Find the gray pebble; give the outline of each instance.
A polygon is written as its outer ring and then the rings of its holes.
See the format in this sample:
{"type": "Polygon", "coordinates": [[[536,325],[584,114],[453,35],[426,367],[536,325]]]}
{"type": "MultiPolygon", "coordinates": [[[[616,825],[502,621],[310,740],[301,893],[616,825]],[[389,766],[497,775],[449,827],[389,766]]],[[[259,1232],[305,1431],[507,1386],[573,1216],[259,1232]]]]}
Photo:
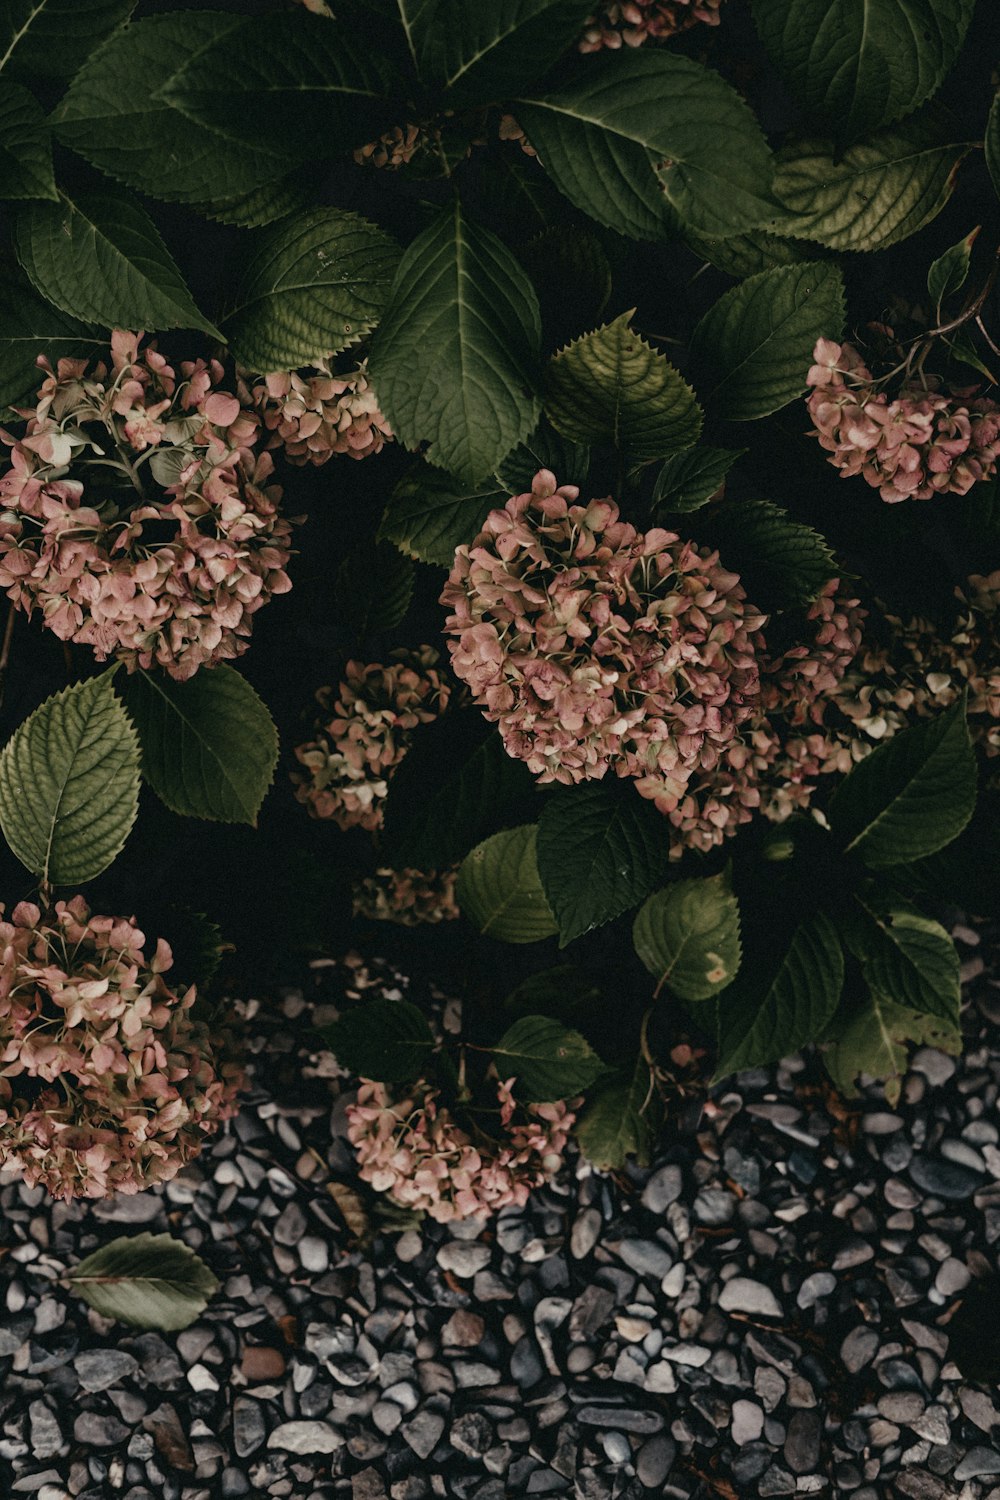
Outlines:
{"type": "Polygon", "coordinates": [[[239,1457],[247,1457],[260,1447],[266,1435],[266,1428],[261,1407],[256,1401],[237,1396],[233,1408],[233,1430],[235,1451],[239,1457]]]}
{"type": "Polygon", "coordinates": [[[724,1283],[718,1301],[719,1307],[725,1311],[739,1311],[761,1316],[780,1317],[782,1313],[781,1307],[770,1288],[760,1282],[748,1277],[736,1276],[724,1283]]]}
{"type": "Polygon", "coordinates": [[[787,1434],[783,1447],[784,1460],[794,1474],[802,1474],[814,1471],[819,1461],[822,1428],[819,1415],[814,1409],[799,1409],[793,1413],[787,1427],[787,1434]]]}
{"type": "Polygon", "coordinates": [[[403,1426],[402,1433],[407,1443],[419,1458],[426,1460],[438,1443],[444,1431],[445,1419],[439,1412],[424,1408],[409,1422],[403,1426]]]}
{"type": "Polygon", "coordinates": [[[845,1367],[851,1374],[855,1374],[872,1361],[879,1346],[879,1339],[876,1331],[864,1325],[859,1325],[850,1331],[841,1343],[840,1357],[845,1367]]]}
{"type": "Polygon", "coordinates": [[[660,1434],[649,1439],[643,1444],[636,1458],[636,1473],[639,1480],[647,1489],[658,1490],[663,1486],[673,1465],[676,1453],[676,1445],[670,1437],[660,1434]]]}
{"type": "Polygon", "coordinates": [[[441,1268],[448,1271],[461,1278],[472,1277],[487,1266],[491,1258],[491,1251],[488,1245],[478,1242],[448,1241],[438,1249],[436,1259],[441,1268]]]}
{"type": "Polygon", "coordinates": [[[325,1422],[313,1420],[294,1420],[282,1424],[271,1431],[267,1441],[268,1448],[299,1454],[329,1454],[343,1446],[344,1438],[341,1433],[325,1422]]]}
{"type": "Polygon", "coordinates": [[[819,1271],[811,1274],[805,1278],[798,1291],[796,1300],[798,1306],[803,1310],[813,1306],[819,1301],[829,1295],[836,1289],[838,1279],[829,1271],[819,1271]]]}
{"type": "Polygon", "coordinates": [[[1000,1451],[983,1446],[976,1446],[971,1448],[954,1469],[954,1479],[961,1481],[968,1479],[1000,1473],[1000,1451]]]}

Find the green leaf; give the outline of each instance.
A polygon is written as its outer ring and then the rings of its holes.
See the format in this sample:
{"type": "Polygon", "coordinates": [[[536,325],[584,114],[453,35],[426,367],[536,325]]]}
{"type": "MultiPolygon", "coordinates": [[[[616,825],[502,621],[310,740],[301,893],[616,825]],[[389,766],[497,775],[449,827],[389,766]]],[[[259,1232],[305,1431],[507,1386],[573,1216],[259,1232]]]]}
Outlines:
{"type": "Polygon", "coordinates": [[[409,1082],[421,1076],[426,1070],[435,1041],[427,1021],[419,1009],[409,1002],[378,997],[346,1010],[337,1020],[321,1028],[321,1034],[342,1067],[362,1077],[384,1083],[409,1082]]]}
{"type": "Polygon", "coordinates": [[[731,467],[747,450],[697,446],[689,448],[666,459],[657,477],[652,498],[654,507],[674,513],[685,513],[697,510],[718,494],[731,467]]]}
{"type": "Polygon", "coordinates": [[[496,833],[471,850],[461,864],[456,887],[456,898],[461,911],[485,935],[510,943],[532,943],[552,935],[558,929],[540,881],[536,856],[536,828],[532,824],[496,833]]]}
{"type": "Polygon", "coordinates": [[[824,913],[818,912],[798,925],[789,943],[742,966],[740,974],[719,998],[719,1054],[716,1079],[745,1067],[770,1064],[797,1051],[802,1045],[819,1039],[838,1005],[844,974],[843,955],[833,922],[824,913]]]}
{"type": "Polygon", "coordinates": [[[181,1241],[168,1234],[155,1235],[145,1232],[136,1235],[118,1238],[100,1248],[67,1273],[66,1280],[90,1307],[102,1315],[138,1328],[173,1332],[185,1329],[198,1318],[218,1288],[218,1280],[196,1253],[181,1241]]]}
{"type": "Polygon", "coordinates": [[[949,143],[939,122],[922,115],[858,143],[841,153],[833,140],[815,138],[797,142],[779,153],[773,193],[788,212],[773,226],[781,233],[818,242],[837,251],[880,251],[918,232],[938,214],[951,196],[958,166],[971,147],[968,143],[949,143]]]}
{"type": "Polygon", "coordinates": [[[558,922],[561,946],[639,904],[666,876],[669,866],[669,828],[653,804],[623,785],[591,783],[560,791],[545,802],[538,828],[538,865],[546,895],[558,922]]]}
{"type": "Polygon", "coordinates": [[[5,80],[0,91],[0,199],[55,199],[57,195],[53,174],[52,151],[48,127],[42,108],[28,90],[15,83],[5,80]]]}
{"type": "Polygon", "coordinates": [[[467,854],[472,847],[504,824],[518,822],[529,811],[536,794],[534,780],[524,764],[508,756],[497,731],[490,729],[484,738],[482,715],[476,710],[450,710],[444,719],[419,729],[405,758],[392,775],[384,815],[382,847],[396,867],[441,870],[467,854]]]}
{"type": "Polygon", "coordinates": [[[823,587],[837,572],[837,566],[830,548],[820,534],[807,525],[792,520],[783,509],[769,501],[745,501],[728,507],[715,518],[708,539],[721,548],[726,565],[739,573],[756,605],[770,613],[812,603],[823,587]]]}
{"type": "Polygon", "coordinates": [[[703,415],[690,387],[666,359],[629,327],[634,308],[612,322],[582,336],[556,354],[548,363],[546,374],[545,412],[555,428],[566,437],[579,442],[602,442],[617,447],[635,462],[662,457],[698,441],[703,415]]]}
{"type": "Polygon", "coordinates": [[[167,95],[171,83],[190,60],[232,40],[248,22],[233,14],[189,11],[149,17],[118,32],[90,57],[72,81],[51,119],[58,138],[97,168],[134,189],[158,198],[194,204],[245,194],[286,176],[295,161],[259,123],[259,116],[251,109],[248,119],[258,124],[256,141],[234,140],[229,121],[213,127],[199,121],[167,95]]]}
{"type": "Polygon", "coordinates": [[[412,562],[387,541],[365,543],[349,552],[337,569],[334,598],[340,612],[352,630],[358,643],[362,643],[371,635],[395,629],[401,622],[409,609],[414,587],[414,570],[412,562]]]}
{"type": "Polygon", "coordinates": [[[770,186],[774,164],[757,120],[739,95],[718,74],[680,55],[650,48],[580,59],[559,88],[539,98],[515,100],[514,112],[547,172],[569,200],[600,223],[633,238],[662,239],[677,218],[697,232],[724,236],[757,226],[773,213],[770,186]]]}
{"type": "Polygon", "coordinates": [[[725,871],[717,876],[676,882],[651,895],[637,914],[633,928],[633,944],[642,963],[657,980],[657,992],[665,985],[684,1001],[699,1001],[711,998],[733,981],[741,964],[740,909],[725,871]]]}
{"type": "Polygon", "coordinates": [[[873,888],[856,896],[858,917],[847,929],[847,942],[859,960],[866,982],[873,993],[917,1012],[929,1014],[948,1023],[957,1033],[961,996],[959,956],[949,932],[907,902],[873,888]]]}
{"type": "Polygon", "coordinates": [[[540,337],[540,316],[534,290],[512,253],[493,234],[466,220],[456,199],[405,251],[369,357],[370,376],[397,435],[410,448],[427,442],[427,461],[453,472],[463,483],[478,484],[537,422],[540,407],[535,393],[540,337]]]}
{"type": "Polygon", "coordinates": [[[105,36],[129,18],[137,0],[6,0],[0,10],[0,73],[22,79],[72,76],[105,36]]]}
{"type": "Polygon", "coordinates": [[[74,318],[107,327],[197,328],[221,339],[222,335],[198,310],[177,267],[151,219],[128,195],[117,193],[81,195],[75,201],[60,193],[58,203],[31,202],[18,212],[15,228],[15,249],[23,269],[41,295],[74,318]]]}
{"type": "Polygon", "coordinates": [[[558,1021],[542,1015],[527,1015],[520,1018],[507,1030],[494,1050],[493,1056],[500,1078],[515,1078],[514,1092],[519,1102],[538,1103],[565,1099],[584,1090],[606,1071],[604,1064],[579,1032],[565,1027],[558,1021]]]}
{"type": "Polygon", "coordinates": [[[203,203],[191,204],[193,209],[207,218],[226,224],[244,228],[259,228],[269,225],[294,213],[302,213],[309,207],[314,174],[309,167],[300,167],[277,181],[268,183],[263,187],[233,195],[214,196],[203,203]]]}
{"type": "Polygon", "coordinates": [[[1000,93],[994,96],[985,133],[985,159],[996,194],[1000,199],[1000,93]]]}
{"type": "Polygon", "coordinates": [[[957,836],[971,819],[975,807],[977,786],[976,763],[966,720],[965,696],[933,720],[910,726],[879,746],[840,783],[827,810],[831,827],[844,850],[856,852],[872,869],[902,864],[936,852],[957,836]]]}
{"type": "Polygon", "coordinates": [[[970,268],[972,247],[983,226],[977,226],[935,260],[929,268],[927,280],[928,293],[935,309],[940,315],[941,304],[946,297],[961,289],[967,278],[970,268]]]}
{"type": "Polygon", "coordinates": [[[76,885],[96,877],[113,861],[124,845],[137,816],[139,783],[139,742],[130,719],[114,694],[111,675],[106,673],[67,688],[44,701],[17,729],[0,754],[0,827],[15,856],[32,872],[51,885],[76,885]]]}
{"type": "Polygon", "coordinates": [[[136,672],[129,677],[124,689],[126,702],[140,734],[143,775],[163,803],[174,812],[203,819],[256,826],[258,812],[272,779],[278,755],[278,734],[265,704],[242,675],[229,665],[222,664],[181,682],[159,672],[136,672]]]}
{"type": "Polygon", "coordinates": [[[732,420],[749,420],[771,414],[802,394],[815,342],[819,337],[838,338],[845,318],[844,286],[840,269],[831,263],[811,262],[759,272],[725,293],[700,320],[691,339],[691,356],[698,390],[717,415],[732,420]]]}
{"type": "Polygon", "coordinates": [[[592,8],[592,0],[491,0],[487,6],[480,0],[424,0],[418,5],[405,0],[400,6],[418,73],[425,83],[448,91],[448,105],[488,103],[520,89],[546,70],[577,42],[592,8]]]}
{"type": "Polygon", "coordinates": [[[639,1165],[649,1165],[655,1140],[654,1115],[657,1099],[648,1065],[640,1054],[632,1071],[601,1082],[595,1089],[577,1122],[575,1134],[584,1157],[599,1171],[613,1171],[623,1169],[629,1156],[634,1156],[639,1165]]]}
{"type": "Polygon", "coordinates": [[[584,1010],[593,1012],[603,1004],[602,991],[586,972],[571,964],[562,964],[530,975],[513,989],[504,1001],[504,1009],[525,1015],[544,1014],[564,1022],[574,1019],[584,1010]]]}
{"type": "Polygon", "coordinates": [[[795,96],[810,117],[829,125],[843,142],[855,140],[911,112],[934,93],[958,57],[976,0],[752,0],[753,16],[766,49],[795,96]]]}
{"type": "Polygon", "coordinates": [[[835,1085],[847,1098],[857,1095],[856,1080],[863,1074],[882,1081],[887,1101],[894,1106],[900,1098],[902,1077],[908,1066],[908,1044],[929,1046],[956,1056],[961,1052],[961,1033],[938,1015],[916,1011],[891,999],[883,993],[873,992],[860,1011],[850,1019],[831,1046],[824,1051],[823,1061],[835,1085]]]}
{"type": "Polygon", "coordinates": [[[815,259],[816,251],[813,245],[772,234],[761,229],[746,234],[722,238],[697,235],[690,231],[685,231],[685,240],[693,252],[728,275],[741,279],[776,266],[793,264],[815,259]]]}
{"type": "Polygon", "coordinates": [[[572,484],[582,488],[587,482],[590,460],[589,448],[583,444],[574,442],[561,436],[543,419],[538,428],[508,454],[498,467],[496,477],[502,488],[503,498],[498,503],[503,504],[507,498],[528,491],[537,472],[542,469],[548,469],[555,473],[561,484],[572,484]]]}
{"type": "Polygon", "coordinates": [[[37,365],[37,356],[44,354],[54,364],[62,356],[92,356],[98,349],[107,351],[106,336],[96,337],[94,331],[40,298],[21,273],[2,266],[0,270],[0,407],[11,406],[38,390],[44,377],[37,365]]]}
{"type": "Polygon", "coordinates": [[[335,208],[318,208],[281,222],[262,237],[242,275],[231,309],[224,322],[236,358],[245,366],[262,373],[292,369],[334,355],[373,331],[382,313],[401,254],[396,242],[373,223],[355,213],[335,208]]]}
{"type": "Polygon", "coordinates": [[[491,510],[505,504],[510,492],[492,482],[464,486],[424,464],[418,464],[406,474],[393,491],[379,526],[378,537],[392,542],[403,552],[421,561],[450,568],[454,561],[455,550],[459,545],[471,543],[491,510]]]}

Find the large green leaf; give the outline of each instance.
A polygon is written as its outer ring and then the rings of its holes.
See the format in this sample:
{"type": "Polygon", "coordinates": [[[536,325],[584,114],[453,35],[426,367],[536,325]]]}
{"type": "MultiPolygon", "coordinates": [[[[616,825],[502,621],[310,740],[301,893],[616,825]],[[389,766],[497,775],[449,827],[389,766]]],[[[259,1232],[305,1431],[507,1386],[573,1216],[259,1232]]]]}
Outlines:
{"type": "Polygon", "coordinates": [[[844,974],[843,956],[835,925],[820,911],[799,924],[789,942],[773,952],[757,954],[754,962],[745,962],[737,978],[719,997],[719,1054],[716,1077],[722,1077],[741,1068],[773,1063],[821,1037],[839,1002],[844,974]]]}
{"type": "Polygon", "coordinates": [[[558,920],[561,946],[595,927],[602,925],[641,902],[666,876],[669,866],[669,827],[654,805],[638,796],[632,788],[618,784],[591,783],[560,791],[545,802],[538,828],[538,866],[548,900],[558,920]]]}
{"type": "Polygon", "coordinates": [[[391,777],[385,810],[382,847],[395,866],[438,870],[465,856],[473,846],[504,825],[519,822],[529,812],[536,793],[534,780],[524,763],[509,757],[495,728],[485,733],[479,710],[450,710],[444,719],[420,729],[404,759],[391,777]]]}
{"type": "Polygon", "coordinates": [[[787,265],[815,259],[815,246],[762,230],[751,231],[746,234],[722,238],[698,235],[688,230],[685,234],[685,240],[694,253],[728,275],[740,279],[780,265],[787,265]]]}
{"type": "Polygon", "coordinates": [[[104,37],[128,18],[137,0],[5,0],[0,9],[0,73],[17,78],[68,77],[75,73],[104,37]]]}
{"type": "Polygon", "coordinates": [[[716,876],[675,882],[649,897],[637,915],[633,928],[633,941],[637,955],[657,981],[657,992],[664,985],[685,1001],[699,1001],[711,998],[733,981],[741,964],[740,918],[738,902],[725,872],[716,876]]]}
{"type": "Polygon", "coordinates": [[[650,48],[581,59],[561,87],[538,98],[519,98],[512,107],[547,172],[569,200],[600,223],[635,238],[661,239],[676,220],[703,234],[726,236],[759,225],[774,213],[769,191],[774,164],[758,123],[740,96],[713,71],[675,53],[650,48]]]}
{"type": "Polygon", "coordinates": [[[959,957],[952,938],[943,927],[900,898],[881,893],[877,887],[857,895],[857,918],[847,928],[847,940],[860,965],[871,992],[915,1011],[935,1016],[957,1031],[961,996],[959,957]]]}
{"type": "Polygon", "coordinates": [[[698,392],[719,416],[734,420],[748,420],[769,415],[802,394],[815,342],[819,337],[838,338],[845,318],[844,288],[841,273],[834,263],[809,262],[762,271],[726,292],[698,322],[691,341],[691,354],[698,392]]]}
{"type": "Polygon", "coordinates": [[[774,224],[778,231],[841,251],[879,251],[917,232],[940,212],[951,195],[958,166],[971,147],[967,144],[950,142],[937,120],[921,115],[838,152],[834,141],[816,138],[797,142],[779,153],[773,191],[788,213],[774,224]]]}
{"type": "Polygon", "coordinates": [[[812,603],[823,587],[838,571],[831,549],[822,536],[806,524],[792,520],[786,511],[769,501],[758,500],[725,507],[705,530],[705,539],[721,549],[726,566],[739,573],[750,596],[758,607],[770,613],[812,603]]]}
{"type": "Polygon", "coordinates": [[[414,570],[412,562],[387,541],[362,543],[345,556],[336,573],[334,597],[339,612],[351,628],[358,643],[363,643],[370,635],[395,629],[403,620],[411,603],[414,587],[414,570]]]}
{"type": "Polygon", "coordinates": [[[810,117],[831,127],[841,141],[853,141],[913,111],[937,89],[959,54],[976,0],[752,0],[753,17],[771,58],[810,117]]]}
{"type": "Polygon", "coordinates": [[[220,1284],[211,1271],[185,1243],[167,1234],[155,1235],[147,1233],[118,1238],[98,1249],[66,1274],[67,1283],[101,1316],[118,1320],[133,1327],[171,1332],[185,1329],[199,1317],[220,1284]]]}
{"type": "Polygon", "coordinates": [[[415,64],[423,82],[448,91],[450,104],[491,102],[522,88],[546,71],[579,37],[592,7],[592,0],[489,0],[424,0],[416,4],[401,0],[399,11],[405,25],[415,64]]]}
{"type": "Polygon", "coordinates": [[[394,489],[380,523],[378,537],[394,543],[401,551],[422,562],[452,567],[456,547],[472,542],[490,511],[505,504],[511,492],[494,481],[464,486],[421,463],[414,467],[394,489]]]}
{"type": "Polygon", "coordinates": [[[92,356],[107,347],[106,336],[97,336],[94,330],[72,318],[39,297],[21,274],[5,267],[0,270],[0,408],[14,404],[39,388],[44,377],[37,365],[37,356],[44,355],[54,363],[62,356],[92,356]]]}
{"type": "Polygon", "coordinates": [[[966,720],[965,696],[934,719],[909,727],[878,747],[839,784],[829,807],[830,826],[843,848],[859,855],[870,867],[877,868],[907,863],[933,853],[953,840],[969,822],[975,808],[977,785],[976,763],[966,720]]]}
{"type": "Polygon", "coordinates": [[[24,206],[17,215],[14,246],[23,269],[42,296],[76,319],[108,327],[197,328],[221,339],[221,333],[198,310],[180,272],[151,219],[129,195],[117,193],[79,195],[75,200],[61,193],[56,203],[36,202],[24,206]]]}
{"type": "Polygon", "coordinates": [[[742,448],[734,450],[704,446],[693,446],[666,459],[657,476],[652,498],[654,507],[672,512],[685,513],[698,509],[719,493],[729,469],[747,450],[742,448]]]}
{"type": "Polygon", "coordinates": [[[521,1017],[509,1028],[494,1049],[494,1061],[501,1078],[515,1078],[514,1092],[519,1101],[528,1103],[561,1100],[584,1090],[606,1071],[603,1063],[582,1035],[550,1017],[529,1014],[521,1017]]]}
{"type": "Polygon", "coordinates": [[[345,1011],[337,1020],[320,1029],[322,1036],[342,1066],[362,1077],[385,1083],[413,1081],[426,1071],[435,1040],[427,1021],[419,1009],[409,1002],[378,997],[345,1011]]]}
{"type": "Polygon", "coordinates": [[[972,247],[981,230],[980,224],[933,261],[928,271],[927,282],[928,294],[940,320],[941,305],[944,299],[961,289],[967,278],[971,263],[972,247]]]}
{"type": "Polygon", "coordinates": [[[514,444],[524,438],[538,420],[539,406],[536,394],[540,325],[537,297],[516,258],[493,234],[465,219],[457,199],[405,251],[372,348],[369,365],[380,403],[401,440],[412,448],[427,443],[427,461],[453,472],[465,484],[476,484],[492,471],[514,444]]]}
{"type": "Polygon", "coordinates": [[[399,245],[376,225],[354,213],[336,208],[318,208],[279,223],[262,237],[242,275],[224,326],[236,356],[243,365],[260,372],[288,370],[338,353],[372,331],[384,307],[400,257],[399,245]]]}
{"type": "Polygon", "coordinates": [[[133,725],[114,693],[110,673],[68,687],[41,704],[17,729],[0,755],[0,827],[14,854],[29,870],[50,885],[76,885],[97,877],[122,850],[137,815],[139,784],[139,742],[133,725]]]}
{"type": "Polygon", "coordinates": [[[245,192],[232,195],[214,195],[208,200],[190,205],[195,211],[218,222],[243,228],[259,228],[267,226],[291,214],[304,212],[310,205],[312,195],[313,173],[309,167],[297,167],[285,177],[245,192]]]}
{"type": "Polygon", "coordinates": [[[222,664],[182,682],[158,672],[137,672],[127,680],[125,699],[140,734],[143,775],[166,806],[179,814],[212,820],[256,825],[257,815],[272,778],[278,755],[278,735],[266,706],[246,679],[232,667],[222,664]]]}
{"type": "Polygon", "coordinates": [[[463,861],[458,874],[456,898],[461,911],[486,935],[510,943],[531,943],[552,935],[558,929],[540,881],[536,856],[536,828],[532,825],[523,825],[493,835],[470,851],[463,861]]]}
{"type": "Polygon", "coordinates": [[[961,1051],[962,1041],[960,1031],[938,1015],[917,1011],[898,1003],[879,992],[873,992],[859,1010],[850,1018],[833,1043],[823,1052],[824,1062],[833,1081],[846,1097],[857,1095],[856,1081],[862,1074],[884,1081],[885,1096],[892,1106],[898,1102],[908,1059],[908,1044],[929,1046],[956,1055],[961,1051]]]}
{"type": "Polygon", "coordinates": [[[634,1156],[640,1165],[647,1165],[651,1158],[655,1137],[654,1121],[658,1112],[658,1100],[648,1064],[640,1054],[631,1071],[598,1083],[579,1118],[575,1134],[584,1157],[599,1171],[621,1170],[630,1156],[634,1156]]]}
{"type": "Polygon", "coordinates": [[[16,83],[4,80],[0,93],[0,198],[20,200],[44,199],[53,200],[57,198],[53,172],[51,143],[48,126],[41,107],[30,92],[16,83]]]}
{"type": "Polygon", "coordinates": [[[698,440],[703,415],[690,387],[666,358],[630,329],[634,308],[612,322],[582,336],[556,354],[547,364],[545,402],[546,415],[558,431],[574,441],[611,444],[633,461],[661,458],[698,440]]]}

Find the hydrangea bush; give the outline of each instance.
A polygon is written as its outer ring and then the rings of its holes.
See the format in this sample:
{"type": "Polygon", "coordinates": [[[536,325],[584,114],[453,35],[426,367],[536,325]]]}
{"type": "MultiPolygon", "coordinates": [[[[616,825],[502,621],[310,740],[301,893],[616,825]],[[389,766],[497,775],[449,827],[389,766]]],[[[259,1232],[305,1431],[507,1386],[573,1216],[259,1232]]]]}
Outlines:
{"type": "Polygon", "coordinates": [[[855,36],[845,10],[810,0],[464,0],[406,8],[386,0],[281,0],[225,10],[88,0],[89,29],[44,6],[0,33],[5,270],[0,287],[0,586],[9,603],[2,640],[0,1164],[63,1197],[135,1191],[174,1174],[235,1109],[240,1079],[226,1001],[357,951],[384,954],[413,987],[357,989],[313,1038],[350,1087],[349,1133],[365,1188],[442,1222],[520,1204],[577,1149],[600,1170],[646,1158],[683,1101],[736,1070],[812,1047],[810,1066],[847,1097],[873,1079],[896,1099],[912,1045],[960,1046],[958,959],[944,919],[996,916],[1000,724],[999,122],[987,10],[973,0],[880,0],[886,24],[855,36]]]}

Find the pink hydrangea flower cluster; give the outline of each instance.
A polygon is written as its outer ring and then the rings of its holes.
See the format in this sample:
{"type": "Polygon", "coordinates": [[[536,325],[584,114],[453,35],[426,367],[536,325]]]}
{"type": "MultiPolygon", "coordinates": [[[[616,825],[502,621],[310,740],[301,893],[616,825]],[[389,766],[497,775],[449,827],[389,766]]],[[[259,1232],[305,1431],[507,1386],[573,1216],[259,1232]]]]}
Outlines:
{"type": "Polygon", "coordinates": [[[289,461],[298,465],[326,463],[335,453],[359,459],[378,453],[387,441],[393,440],[393,433],[367,377],[367,361],[362,361],[353,372],[336,376],[324,361],[304,372],[274,372],[253,383],[252,396],[270,436],[267,447],[281,447],[289,461]]]}
{"type": "Polygon", "coordinates": [[[460,914],[455,895],[457,866],[438,872],[425,872],[409,868],[398,870],[382,867],[356,884],[353,896],[353,915],[409,926],[436,923],[457,918],[460,914]]]}
{"type": "Polygon", "coordinates": [[[396,170],[407,164],[428,144],[428,133],[418,124],[408,123],[404,125],[393,127],[381,134],[377,139],[354,150],[353,159],[359,165],[391,170],[396,170]]]}
{"type": "Polygon", "coordinates": [[[892,400],[885,391],[878,390],[857,349],[822,338],[817,343],[806,383],[812,388],[807,404],[814,426],[811,433],[832,456],[829,461],[846,477],[860,474],[887,502],[927,498],[946,493],[965,494],[976,481],[994,476],[1000,448],[1000,406],[985,398],[971,400],[922,387],[906,387],[892,400]]]}
{"type": "Polygon", "coordinates": [[[439,1091],[425,1083],[416,1084],[395,1100],[386,1085],[362,1079],[356,1103],[348,1107],[348,1137],[357,1150],[361,1178],[402,1206],[423,1211],[439,1223],[472,1217],[483,1219],[507,1206],[524,1207],[532,1190],[552,1178],[561,1168],[579,1100],[517,1106],[512,1093],[513,1080],[496,1083],[501,1137],[498,1141],[477,1131],[476,1138],[458,1124],[449,1108],[440,1103],[439,1091]]]}
{"type": "Polygon", "coordinates": [[[638,47],[650,40],[664,40],[701,22],[711,25],[719,24],[721,0],[606,0],[600,10],[588,20],[578,49],[585,54],[606,48],[619,49],[623,46],[638,47]]]}
{"type": "Polygon", "coordinates": [[[317,818],[334,820],[340,828],[360,827],[375,832],[381,825],[389,777],[406,754],[414,728],[432,721],[447,707],[451,688],[436,668],[438,654],[428,646],[414,652],[399,650],[392,653],[389,665],[349,662],[338,688],[322,687],[315,696],[323,712],[312,740],[296,748],[295,755],[304,771],[293,773],[296,797],[317,818]]]}
{"type": "Polygon", "coordinates": [[[226,1038],[214,1035],[194,1013],[195,989],[174,993],[163,978],[173,963],[169,946],[160,939],[151,958],[145,955],[146,938],[131,918],[92,915],[79,895],[44,915],[33,903],[21,902],[8,919],[0,919],[0,1166],[17,1165],[28,1184],[42,1183],[55,1198],[103,1197],[113,1192],[135,1193],[171,1177],[200,1151],[205,1138],[235,1112],[242,1073],[228,1055],[226,1038]]]}
{"type": "Polygon", "coordinates": [[[544,469],[535,476],[530,490],[490,513],[473,544],[460,547],[440,602],[452,610],[446,623],[453,668],[499,728],[509,755],[524,760],[541,781],[572,783],[614,774],[634,778],[640,793],[668,814],[681,805],[692,777],[715,767],[757,709],[761,679],[754,641],[764,618],[747,604],[737,576],[721,567],[717,555],[658,527],[643,534],[622,520],[612,500],[575,504],[579,491],[544,469]]]}
{"type": "Polygon", "coordinates": [[[268,483],[274,468],[269,454],[254,455],[261,419],[222,385],[223,371],[218,361],[184,361],[176,371],[151,343],[140,350],[141,334],[115,330],[111,337],[111,365],[64,358],[54,372],[43,355],[38,362],[47,373],[34,408],[18,411],[27,424],[19,436],[0,430],[12,462],[0,480],[0,584],[14,603],[29,612],[39,608],[44,622],[60,639],[91,645],[100,661],[115,655],[129,669],[160,665],[175,678],[187,679],[200,667],[236,657],[246,649],[252,617],[273,595],[287,591],[290,525],[279,513],[280,489],[268,483]]]}

